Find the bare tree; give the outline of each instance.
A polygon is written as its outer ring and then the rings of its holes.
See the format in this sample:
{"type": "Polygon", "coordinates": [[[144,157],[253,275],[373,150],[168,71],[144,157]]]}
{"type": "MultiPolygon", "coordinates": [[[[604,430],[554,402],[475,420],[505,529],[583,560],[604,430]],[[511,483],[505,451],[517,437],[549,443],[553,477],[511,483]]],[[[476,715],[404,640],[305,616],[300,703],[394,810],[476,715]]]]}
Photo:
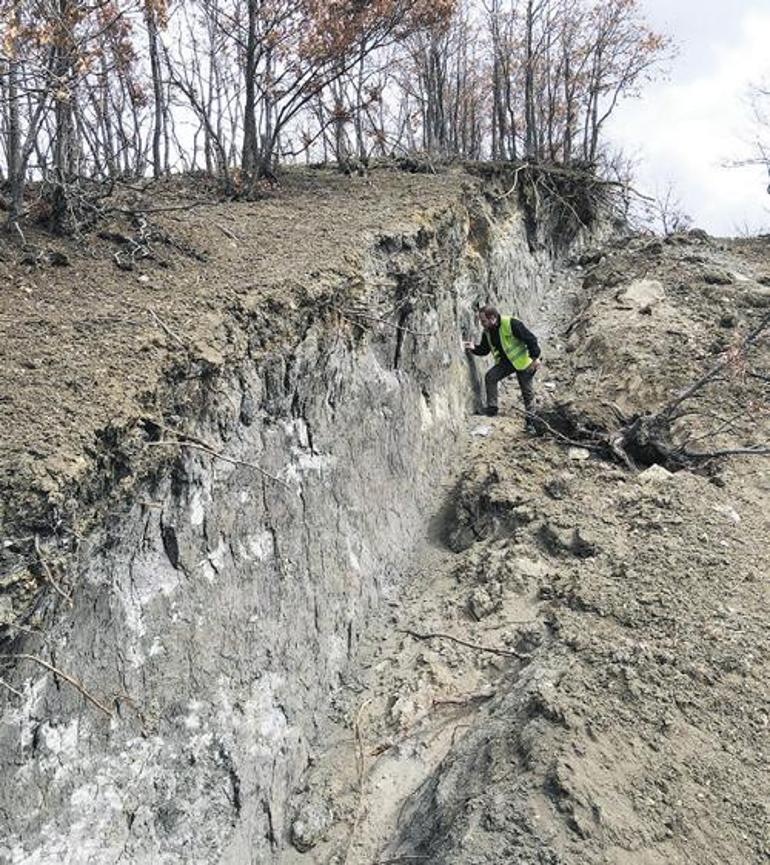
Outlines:
{"type": "Polygon", "coordinates": [[[332,157],[346,169],[366,162],[370,156],[422,151],[451,158],[515,160],[522,156],[534,162],[596,163],[602,155],[602,130],[619,100],[639,87],[668,49],[668,43],[643,25],[639,0],[374,0],[192,0],[168,6],[168,0],[101,0],[93,6],[74,0],[0,0],[0,96],[3,108],[0,126],[0,177],[4,177],[10,225],[21,217],[26,179],[44,180],[54,226],[79,223],[73,208],[83,178],[104,179],[200,167],[221,179],[230,193],[251,193],[261,177],[274,177],[278,161],[332,157]]]}
{"type": "Polygon", "coordinates": [[[692,219],[684,212],[681,201],[673,181],[669,179],[662,187],[657,189],[653,201],[649,203],[648,211],[652,227],[667,236],[673,233],[686,230],[692,226],[692,219]]]}

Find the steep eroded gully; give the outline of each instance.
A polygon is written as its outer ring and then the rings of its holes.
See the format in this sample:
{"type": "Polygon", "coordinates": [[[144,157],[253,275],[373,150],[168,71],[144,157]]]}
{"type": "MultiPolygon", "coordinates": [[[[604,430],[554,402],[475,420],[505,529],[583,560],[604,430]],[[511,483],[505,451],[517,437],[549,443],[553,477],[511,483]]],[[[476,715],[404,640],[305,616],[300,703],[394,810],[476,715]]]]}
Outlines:
{"type": "MultiPolygon", "coordinates": [[[[501,540],[482,552],[467,554],[458,516],[475,491],[468,491],[483,466],[488,470],[496,459],[514,460],[517,447],[539,449],[543,445],[525,435],[518,388],[514,378],[501,385],[502,414],[493,420],[471,414],[466,420],[461,450],[445,471],[423,513],[428,515],[416,540],[409,569],[395,582],[381,612],[371,623],[320,727],[309,765],[290,804],[290,843],[278,858],[281,865],[336,863],[371,865],[377,862],[428,861],[428,856],[389,856],[384,852],[398,832],[410,800],[423,789],[470,728],[483,725],[492,701],[509,692],[533,659],[533,649],[541,654],[539,678],[549,675],[545,659],[550,642],[544,629],[543,601],[499,573],[520,571],[519,580],[545,575],[544,565],[501,540]]],[[[554,269],[527,322],[537,334],[546,359],[538,381],[539,402],[551,402],[559,386],[554,378],[563,349],[562,335],[573,315],[579,298],[582,267],[573,265],[554,269]]],[[[469,385],[480,405],[483,376],[490,361],[469,361],[469,385]]],[[[471,324],[465,338],[477,338],[479,326],[471,324]]]]}
{"type": "MultiPolygon", "coordinates": [[[[762,460],[740,459],[704,472],[671,474],[658,465],[635,473],[551,438],[527,439],[521,431],[515,386],[506,388],[502,403],[510,410],[492,421],[470,418],[468,447],[432,504],[436,515],[408,577],[361,645],[354,668],[345,675],[291,807],[293,847],[280,856],[281,863],[496,865],[500,863],[650,865],[716,865],[766,862],[768,742],[770,642],[763,624],[768,604],[770,483],[762,460]]],[[[565,316],[554,309],[540,394],[550,404],[566,399],[593,405],[599,420],[605,395],[660,400],[696,374],[704,356],[680,351],[681,334],[713,339],[727,320],[749,329],[770,296],[762,284],[769,258],[700,238],[674,238],[650,267],[648,240],[634,241],[587,276],[593,299],[581,312],[590,322],[586,345],[602,335],[606,361],[621,354],[626,362],[606,369],[599,388],[580,345],[562,353],[565,316]],[[638,311],[616,296],[640,280],[658,280],[662,300],[637,324],[638,311]],[[695,262],[735,275],[704,303],[695,262]],[[659,373],[641,396],[625,388],[649,369],[659,373]],[[669,372],[659,366],[660,353],[677,361],[669,372]]],[[[759,414],[751,432],[766,436],[770,426],[759,414]]],[[[722,397],[718,392],[703,398],[703,411],[722,397]]],[[[734,381],[733,398],[744,398],[734,381]]]]}
{"type": "MultiPolygon", "coordinates": [[[[71,604],[49,587],[11,597],[9,658],[4,659],[0,759],[10,782],[1,788],[2,862],[81,865],[120,861],[156,865],[193,861],[243,863],[276,861],[287,845],[293,816],[288,803],[316,749],[328,708],[372,618],[394,592],[421,536],[426,504],[464,437],[464,419],[472,401],[458,334],[470,325],[475,305],[496,295],[532,322],[553,262],[545,248],[532,252],[516,206],[472,179],[444,189],[433,207],[416,213],[407,186],[399,191],[412,208],[333,278],[316,279],[284,305],[262,288],[226,292],[225,342],[202,357],[176,355],[154,391],[144,391],[135,414],[114,422],[96,468],[122,465],[118,486],[89,514],[64,584],[72,590],[71,604]],[[398,341],[393,325],[410,303],[408,336],[398,341]],[[484,256],[468,239],[483,220],[484,256]],[[101,702],[106,711],[94,709],[73,680],[101,702]],[[43,667],[33,658],[47,659],[61,674],[43,667]]],[[[80,475],[81,489],[93,497],[109,478],[87,485],[80,475]]],[[[51,559],[59,553],[56,536],[40,550],[51,559]]],[[[76,514],[83,503],[68,498],[76,514]]]]}
{"type": "MultiPolygon", "coordinates": [[[[98,456],[117,484],[97,521],[88,522],[66,585],[74,589],[71,606],[45,586],[22,630],[11,621],[12,652],[48,659],[104,702],[108,713],[97,711],[71,683],[25,658],[3,667],[0,759],[9,782],[0,787],[0,861],[35,865],[326,862],[539,863],[649,865],[764,861],[768,636],[765,631],[768,516],[767,474],[748,458],[697,473],[630,472],[549,438],[523,438],[514,383],[504,390],[503,417],[471,420],[470,374],[458,340],[475,332],[471,310],[482,300],[516,311],[545,338],[547,361],[539,392],[551,404],[566,400],[597,426],[658,403],[693,376],[767,308],[767,250],[686,235],[663,241],[628,239],[584,258],[591,268],[579,290],[527,232],[504,183],[469,177],[371,179],[388,200],[387,215],[370,185],[352,189],[370,235],[350,215],[351,187],[318,190],[315,174],[308,192],[257,207],[249,229],[264,234],[246,253],[257,282],[243,285],[241,251],[221,251],[205,286],[190,292],[184,269],[151,290],[167,304],[158,313],[179,333],[188,304],[201,301],[218,325],[195,318],[195,345],[180,359],[178,345],[156,346],[121,417],[109,422],[98,456]],[[333,229],[323,238],[328,272],[304,248],[301,273],[286,266],[286,239],[322,202],[333,229]],[[563,329],[569,299],[580,293],[579,314],[563,329]]],[[[730,397],[751,403],[738,434],[767,436],[763,378],[731,379],[730,397]]],[[[702,420],[720,410],[725,390],[704,394],[702,420]]],[[[110,314],[116,321],[126,300],[111,294],[110,314]]],[[[132,363],[131,339],[121,346],[121,362],[132,363]]],[[[104,413],[99,405],[86,419],[93,430],[104,413]]],[[[55,469],[44,453],[35,470],[55,469]]],[[[133,312],[119,326],[133,334],[133,312]]],[[[53,537],[42,556],[59,552],[53,537]]]]}

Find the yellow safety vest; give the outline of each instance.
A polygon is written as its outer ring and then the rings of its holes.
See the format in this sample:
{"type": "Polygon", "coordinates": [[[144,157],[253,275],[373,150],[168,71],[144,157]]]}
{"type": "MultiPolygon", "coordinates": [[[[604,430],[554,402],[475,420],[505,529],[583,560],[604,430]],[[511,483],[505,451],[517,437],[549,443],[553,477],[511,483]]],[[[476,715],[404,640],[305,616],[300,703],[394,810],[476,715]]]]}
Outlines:
{"type": "MultiPolygon", "coordinates": [[[[504,353],[507,358],[517,370],[525,370],[531,365],[532,359],[525,343],[512,333],[512,322],[518,320],[510,316],[501,316],[499,328],[500,342],[504,353]]],[[[485,337],[497,362],[502,360],[500,353],[492,343],[489,334],[485,331],[485,337]]]]}

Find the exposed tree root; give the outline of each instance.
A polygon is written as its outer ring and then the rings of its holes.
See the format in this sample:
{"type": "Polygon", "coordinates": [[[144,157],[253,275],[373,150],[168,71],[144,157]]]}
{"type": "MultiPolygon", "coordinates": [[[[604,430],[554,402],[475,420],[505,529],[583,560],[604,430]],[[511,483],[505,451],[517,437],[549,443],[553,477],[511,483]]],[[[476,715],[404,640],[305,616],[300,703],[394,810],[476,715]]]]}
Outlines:
{"type": "Polygon", "coordinates": [[[658,464],[673,471],[697,468],[718,459],[733,456],[770,456],[770,442],[739,443],[709,450],[694,449],[688,445],[733,428],[736,421],[751,414],[749,405],[739,407],[738,411],[709,433],[695,437],[687,434],[678,441],[672,428],[675,422],[691,414],[697,414],[684,405],[702,396],[706,387],[717,380],[730,367],[745,364],[747,354],[770,325],[770,312],[759,323],[739,344],[728,351],[705,373],[674,396],[658,411],[625,417],[617,406],[610,405],[619,425],[610,429],[596,425],[589,417],[579,414],[568,404],[556,405],[534,413],[513,409],[531,420],[539,431],[567,444],[586,448],[605,458],[619,463],[630,469],[658,464]]]}

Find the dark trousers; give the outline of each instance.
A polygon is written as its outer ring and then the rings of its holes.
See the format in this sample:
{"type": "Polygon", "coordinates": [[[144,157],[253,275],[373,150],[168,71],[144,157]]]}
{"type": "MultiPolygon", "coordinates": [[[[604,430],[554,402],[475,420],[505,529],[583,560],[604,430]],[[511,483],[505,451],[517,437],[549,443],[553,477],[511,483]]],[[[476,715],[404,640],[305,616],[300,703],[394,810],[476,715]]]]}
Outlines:
{"type": "Polygon", "coordinates": [[[522,371],[518,371],[509,360],[505,359],[489,369],[485,377],[487,407],[498,407],[498,385],[501,380],[515,373],[517,377],[524,405],[526,411],[531,411],[534,399],[534,392],[533,381],[536,371],[532,366],[522,371]]]}

